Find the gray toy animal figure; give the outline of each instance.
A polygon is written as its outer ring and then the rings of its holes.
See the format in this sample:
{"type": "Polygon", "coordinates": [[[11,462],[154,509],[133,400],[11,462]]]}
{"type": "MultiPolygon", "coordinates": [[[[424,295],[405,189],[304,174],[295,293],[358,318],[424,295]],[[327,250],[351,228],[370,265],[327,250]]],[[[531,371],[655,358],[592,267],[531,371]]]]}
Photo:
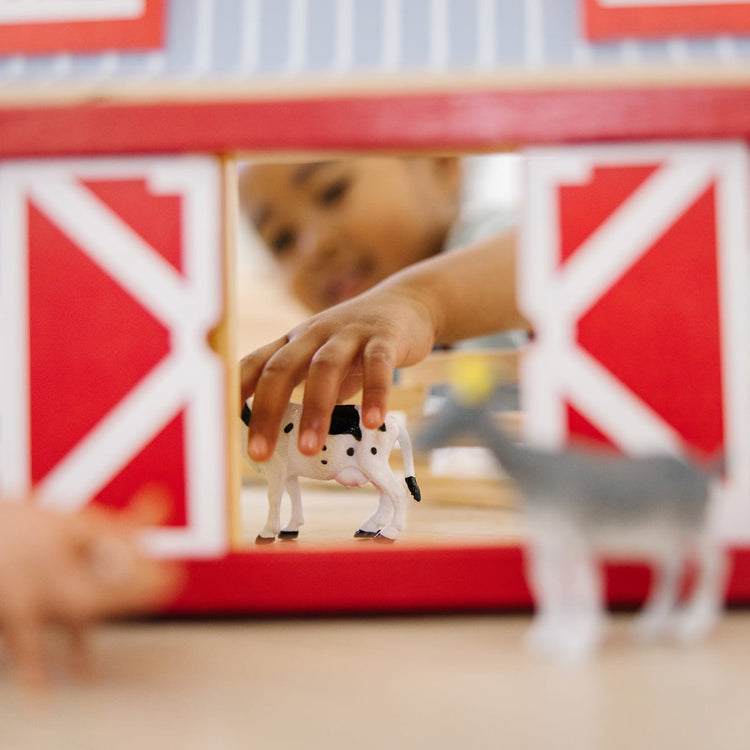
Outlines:
{"type": "Polygon", "coordinates": [[[486,408],[486,398],[479,399],[458,389],[417,441],[424,450],[444,443],[457,432],[471,432],[487,445],[521,493],[529,534],[526,556],[527,573],[536,601],[536,617],[528,635],[528,645],[536,652],[561,659],[580,659],[597,649],[603,633],[604,605],[596,555],[604,552],[609,557],[644,558],[654,563],[655,584],[637,623],[636,634],[646,640],[670,635],[686,643],[702,637],[717,620],[723,601],[726,560],[720,548],[707,532],[707,512],[711,490],[712,475],[671,456],[620,457],[578,450],[551,451],[517,445],[494,423],[486,408]],[[683,609],[678,609],[683,563],[687,553],[697,554],[698,573],[691,599],[683,609]]]}
{"type": "MultiPolygon", "coordinates": [[[[368,429],[361,423],[359,406],[341,405],[334,408],[328,438],[322,451],[313,456],[304,455],[298,450],[297,441],[302,405],[289,402],[282,421],[282,428],[273,455],[263,464],[251,462],[267,479],[269,509],[266,523],[256,539],[257,543],[272,542],[277,534],[281,538],[296,538],[304,520],[298,476],[324,480],[334,480],[347,487],[362,486],[371,482],[380,492],[377,510],[366,519],[355,533],[355,537],[394,541],[404,526],[406,507],[406,487],[417,502],[422,498],[415,478],[412,448],[408,433],[395,416],[388,414],[379,429],[368,429]],[[389,465],[389,455],[396,442],[401,446],[405,475],[405,487],[396,480],[389,465]],[[284,488],[290,497],[292,510],[289,522],[281,529],[280,510],[284,488]]],[[[251,418],[251,408],[245,403],[240,417],[247,426],[251,418]]]]}

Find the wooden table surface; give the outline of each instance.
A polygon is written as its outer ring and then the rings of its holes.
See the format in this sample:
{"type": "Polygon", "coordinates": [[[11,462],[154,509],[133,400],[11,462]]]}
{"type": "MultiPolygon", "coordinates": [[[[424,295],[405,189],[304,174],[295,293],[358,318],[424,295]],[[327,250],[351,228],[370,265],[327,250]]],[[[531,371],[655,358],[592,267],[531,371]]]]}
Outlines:
{"type": "Polygon", "coordinates": [[[630,614],[614,616],[603,651],[592,661],[568,666],[536,660],[522,649],[522,639],[528,616],[504,615],[137,622],[109,624],[94,636],[95,674],[87,683],[74,682],[58,671],[50,697],[42,705],[28,701],[9,680],[8,671],[0,667],[0,747],[4,750],[112,750],[142,748],[174,748],[202,750],[316,748],[393,749],[566,748],[607,750],[747,748],[750,744],[748,697],[750,612],[729,612],[709,639],[696,647],[638,646],[629,639],[630,614]]]}

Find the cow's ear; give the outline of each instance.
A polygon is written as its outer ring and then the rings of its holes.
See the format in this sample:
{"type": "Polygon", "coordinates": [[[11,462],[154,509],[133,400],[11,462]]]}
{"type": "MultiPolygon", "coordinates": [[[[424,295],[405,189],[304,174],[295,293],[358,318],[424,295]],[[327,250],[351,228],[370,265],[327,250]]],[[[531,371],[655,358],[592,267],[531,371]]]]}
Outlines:
{"type": "Polygon", "coordinates": [[[244,403],[241,413],[241,418],[245,425],[249,427],[249,423],[251,416],[251,411],[248,405],[244,403]]]}

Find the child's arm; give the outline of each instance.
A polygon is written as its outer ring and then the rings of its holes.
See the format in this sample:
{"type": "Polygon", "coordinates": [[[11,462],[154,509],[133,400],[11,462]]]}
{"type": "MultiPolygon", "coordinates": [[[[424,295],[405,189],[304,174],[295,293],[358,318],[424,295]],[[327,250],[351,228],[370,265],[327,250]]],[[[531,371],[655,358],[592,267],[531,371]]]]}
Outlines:
{"type": "Polygon", "coordinates": [[[241,362],[241,399],[255,395],[248,435],[248,453],[253,460],[264,461],[272,454],[283,413],[295,385],[306,380],[298,446],[303,453],[314,454],[323,447],[335,403],[362,388],[363,424],[373,429],[383,422],[395,367],[413,365],[425,357],[437,342],[445,344],[488,333],[526,326],[516,307],[514,258],[515,236],[511,232],[427,260],[400,271],[363,294],[308,319],[285,336],[247,355],[241,362]]]}

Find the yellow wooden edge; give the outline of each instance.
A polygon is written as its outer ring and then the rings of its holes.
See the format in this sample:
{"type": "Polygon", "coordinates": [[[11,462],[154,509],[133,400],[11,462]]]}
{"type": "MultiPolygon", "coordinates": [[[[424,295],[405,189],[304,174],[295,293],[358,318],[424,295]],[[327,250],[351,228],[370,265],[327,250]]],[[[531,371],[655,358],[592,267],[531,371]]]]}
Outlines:
{"type": "Polygon", "coordinates": [[[133,78],[86,81],[57,80],[4,82],[0,97],[0,106],[30,106],[154,102],[190,102],[267,100],[272,99],[431,93],[472,92],[497,89],[518,90],[585,88],[621,88],[677,86],[733,86],[750,84],[750,67],[745,59],[732,63],[718,62],[674,64],[642,63],[632,64],[602,63],[533,68],[514,67],[485,72],[443,72],[354,75],[323,75],[316,73],[298,75],[287,79],[269,76],[256,76],[240,79],[207,78],[200,80],[165,76],[151,81],[133,78]]]}
{"type": "Polygon", "coordinates": [[[490,369],[502,380],[516,381],[518,377],[518,371],[520,359],[520,351],[512,349],[482,350],[460,350],[437,351],[431,354],[424,360],[414,365],[399,371],[399,378],[398,385],[405,388],[420,386],[424,387],[446,383],[450,383],[453,376],[453,368],[456,358],[467,357],[478,357],[485,361],[490,369]]]}
{"type": "Polygon", "coordinates": [[[240,495],[241,467],[238,420],[240,409],[240,392],[237,343],[237,295],[236,272],[237,242],[237,219],[238,215],[236,161],[227,157],[221,159],[222,178],[224,291],[225,307],[222,329],[223,333],[221,351],[226,365],[227,410],[226,414],[227,480],[227,491],[226,495],[228,534],[230,549],[236,549],[241,541],[240,495]]]}

